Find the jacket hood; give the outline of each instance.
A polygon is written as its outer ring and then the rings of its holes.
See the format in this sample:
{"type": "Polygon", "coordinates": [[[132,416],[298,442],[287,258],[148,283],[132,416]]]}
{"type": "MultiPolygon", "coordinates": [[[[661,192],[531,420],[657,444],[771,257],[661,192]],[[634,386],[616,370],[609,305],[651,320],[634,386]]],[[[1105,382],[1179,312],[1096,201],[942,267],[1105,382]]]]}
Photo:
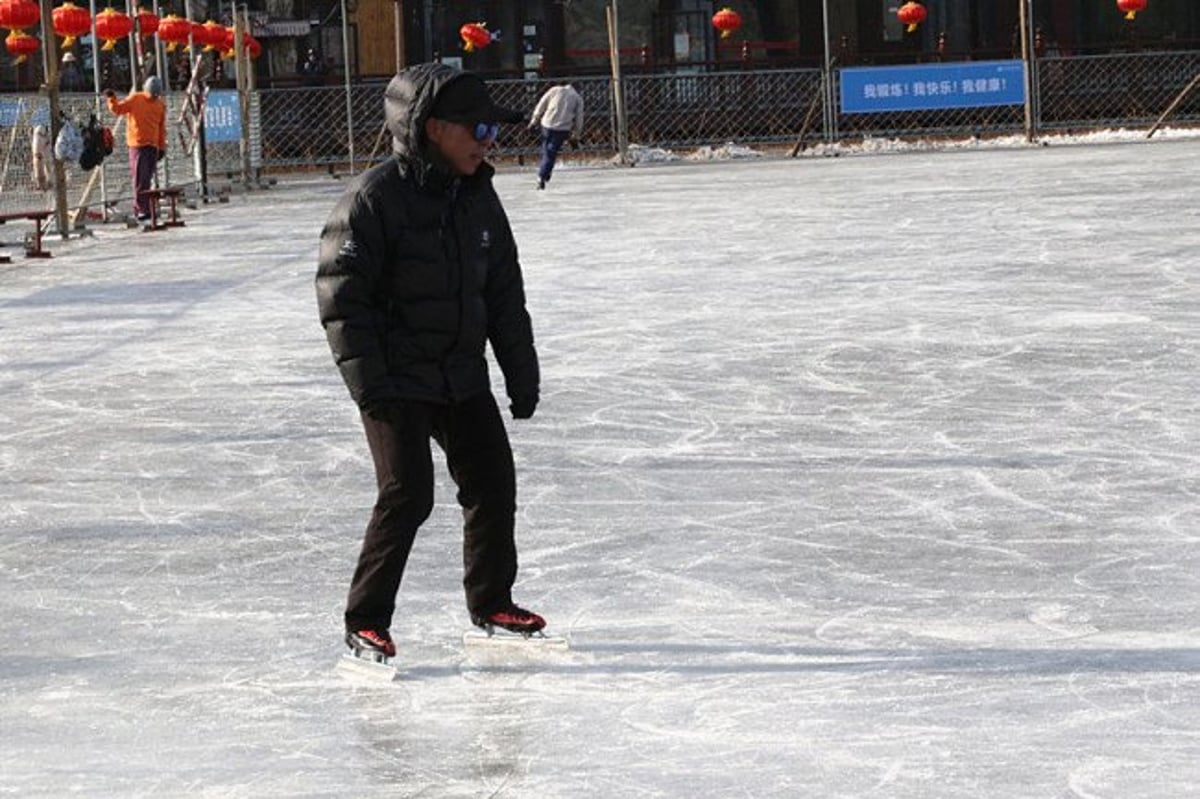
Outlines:
{"type": "Polygon", "coordinates": [[[402,156],[420,157],[422,151],[424,126],[438,93],[443,87],[463,74],[459,69],[440,63],[427,63],[411,67],[393,77],[386,89],[384,102],[386,124],[394,140],[394,150],[402,156]]]}

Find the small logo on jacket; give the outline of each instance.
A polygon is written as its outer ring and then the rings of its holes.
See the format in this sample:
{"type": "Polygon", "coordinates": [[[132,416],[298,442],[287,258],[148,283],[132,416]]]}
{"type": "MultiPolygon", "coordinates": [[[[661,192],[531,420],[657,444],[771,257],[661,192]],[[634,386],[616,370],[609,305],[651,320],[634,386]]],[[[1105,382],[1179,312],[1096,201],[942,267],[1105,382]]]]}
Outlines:
{"type": "Polygon", "coordinates": [[[480,244],[481,249],[489,249],[491,245],[491,240],[490,231],[486,229],[481,231],[480,244]]]}

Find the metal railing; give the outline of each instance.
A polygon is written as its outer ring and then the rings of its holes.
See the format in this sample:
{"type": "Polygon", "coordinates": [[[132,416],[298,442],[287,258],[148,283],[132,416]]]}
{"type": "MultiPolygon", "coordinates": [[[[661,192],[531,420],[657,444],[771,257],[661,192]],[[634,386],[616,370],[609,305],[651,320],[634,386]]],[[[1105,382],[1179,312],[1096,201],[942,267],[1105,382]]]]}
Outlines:
{"type": "MultiPolygon", "coordinates": [[[[824,92],[821,69],[765,70],[742,70],[629,75],[622,81],[630,141],[643,146],[679,148],[726,144],[775,145],[797,143],[802,131],[809,142],[837,142],[872,137],[942,137],[1018,133],[1024,130],[1024,109],[1012,106],[881,113],[846,114],[840,106],[836,69],[830,73],[831,92],[824,92]]],[[[383,81],[352,85],[349,100],[341,87],[270,89],[252,93],[249,164],[254,175],[244,174],[240,142],[210,142],[206,149],[207,177],[219,181],[250,181],[266,171],[361,169],[388,156],[391,144],[383,119],[383,81]]],[[[1042,58],[1035,60],[1032,96],[1036,129],[1047,132],[1112,127],[1148,128],[1200,72],[1200,50],[1042,58]]],[[[32,162],[31,135],[34,124],[44,124],[48,111],[43,97],[27,95],[0,95],[0,212],[51,207],[54,193],[37,187],[32,162]]],[[[116,130],[117,148],[94,176],[68,164],[68,204],[74,209],[86,204],[92,218],[106,205],[128,204],[130,189],[124,137],[105,109],[99,117],[116,130]]],[[[584,76],[572,82],[584,97],[587,113],[580,149],[593,155],[615,153],[617,137],[610,78],[584,76]]],[[[184,155],[177,134],[181,93],[167,95],[172,142],[158,179],[170,185],[198,184],[198,162],[184,155]]],[[[497,102],[529,111],[553,81],[512,79],[490,82],[497,102]]],[[[534,133],[513,126],[501,135],[498,158],[525,158],[538,151],[534,133]]],[[[98,106],[93,95],[62,95],[65,114],[82,122],[98,106]]],[[[1173,123],[1200,124],[1200,93],[1197,89],[1173,112],[1173,123]]]]}

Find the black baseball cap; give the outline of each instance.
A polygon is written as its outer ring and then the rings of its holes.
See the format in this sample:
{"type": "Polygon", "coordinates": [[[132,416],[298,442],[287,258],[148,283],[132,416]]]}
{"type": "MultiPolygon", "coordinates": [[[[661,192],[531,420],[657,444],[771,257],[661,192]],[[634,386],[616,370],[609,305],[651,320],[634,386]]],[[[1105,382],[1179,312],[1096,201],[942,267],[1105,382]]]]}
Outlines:
{"type": "Polygon", "coordinates": [[[516,123],[525,120],[523,112],[496,104],[492,99],[484,82],[476,75],[469,73],[463,73],[445,84],[437,93],[428,116],[433,118],[472,125],[479,123],[516,123]]]}

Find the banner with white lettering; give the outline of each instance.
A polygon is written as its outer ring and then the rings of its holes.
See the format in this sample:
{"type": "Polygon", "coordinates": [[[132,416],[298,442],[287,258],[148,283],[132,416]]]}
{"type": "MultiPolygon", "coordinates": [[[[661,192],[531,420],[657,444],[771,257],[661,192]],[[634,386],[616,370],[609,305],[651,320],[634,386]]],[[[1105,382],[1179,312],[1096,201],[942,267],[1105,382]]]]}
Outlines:
{"type": "Polygon", "coordinates": [[[1025,101],[1025,84],[1023,78],[1023,63],[1019,60],[966,62],[886,67],[845,68],[839,70],[842,112],[847,114],[931,110],[995,106],[1022,105],[1025,101]]]}

